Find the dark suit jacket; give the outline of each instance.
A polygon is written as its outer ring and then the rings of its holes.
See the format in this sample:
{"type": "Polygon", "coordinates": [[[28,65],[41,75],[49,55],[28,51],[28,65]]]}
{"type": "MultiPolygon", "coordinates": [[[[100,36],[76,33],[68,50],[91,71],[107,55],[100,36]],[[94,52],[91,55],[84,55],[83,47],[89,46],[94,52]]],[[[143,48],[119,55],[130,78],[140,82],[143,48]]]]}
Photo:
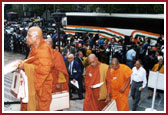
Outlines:
{"type": "Polygon", "coordinates": [[[81,68],[83,74],[84,65],[81,59],[78,58],[80,57],[75,57],[75,59],[79,64],[81,68]]]}
{"type": "MultiPolygon", "coordinates": [[[[74,79],[78,80],[81,76],[82,74],[82,70],[79,64],[75,59],[72,67],[72,76],[69,71],[68,71],[70,78],[70,79],[74,79]]],[[[67,70],[69,67],[69,62],[67,65],[67,70]]]]}

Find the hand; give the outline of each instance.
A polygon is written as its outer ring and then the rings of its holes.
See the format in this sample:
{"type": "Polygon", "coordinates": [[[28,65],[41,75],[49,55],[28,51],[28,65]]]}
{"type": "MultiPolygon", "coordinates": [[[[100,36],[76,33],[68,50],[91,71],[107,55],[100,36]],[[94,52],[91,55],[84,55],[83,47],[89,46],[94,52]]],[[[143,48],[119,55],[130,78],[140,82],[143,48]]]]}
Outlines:
{"type": "Polygon", "coordinates": [[[74,78],[73,80],[74,84],[76,81],[74,78]]]}
{"type": "Polygon", "coordinates": [[[120,92],[120,93],[124,93],[125,91],[125,89],[121,89],[120,92]]]}
{"type": "Polygon", "coordinates": [[[107,96],[105,102],[106,103],[110,102],[111,100],[109,96],[107,96]]]}
{"type": "Polygon", "coordinates": [[[20,61],[20,65],[19,63],[18,68],[19,70],[24,69],[23,64],[25,63],[22,61],[20,61]]]}
{"type": "Polygon", "coordinates": [[[20,61],[18,65],[17,63],[17,69],[14,71],[12,72],[20,72],[21,69],[22,71],[24,67],[23,66],[23,61],[20,61]]]}
{"type": "Polygon", "coordinates": [[[145,88],[141,88],[141,91],[145,90],[143,89],[145,88]]]}
{"type": "Polygon", "coordinates": [[[57,90],[61,90],[62,83],[61,85],[61,83],[57,83],[59,84],[56,84],[56,88],[57,90]]]}

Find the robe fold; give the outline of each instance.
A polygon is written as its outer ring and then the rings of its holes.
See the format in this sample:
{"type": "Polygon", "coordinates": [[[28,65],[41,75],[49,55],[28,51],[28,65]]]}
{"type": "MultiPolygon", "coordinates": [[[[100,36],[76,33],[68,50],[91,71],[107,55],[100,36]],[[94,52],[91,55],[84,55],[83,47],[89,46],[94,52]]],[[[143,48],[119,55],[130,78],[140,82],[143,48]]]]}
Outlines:
{"type": "Polygon", "coordinates": [[[55,50],[55,52],[53,49],[53,59],[54,67],[52,72],[53,80],[52,90],[53,94],[55,92],[66,91],[64,90],[69,91],[68,82],[69,81],[68,77],[69,77],[65,64],[63,57],[59,52],[55,50]],[[61,90],[57,89],[56,90],[56,86],[58,83],[61,84],[61,90]]]}

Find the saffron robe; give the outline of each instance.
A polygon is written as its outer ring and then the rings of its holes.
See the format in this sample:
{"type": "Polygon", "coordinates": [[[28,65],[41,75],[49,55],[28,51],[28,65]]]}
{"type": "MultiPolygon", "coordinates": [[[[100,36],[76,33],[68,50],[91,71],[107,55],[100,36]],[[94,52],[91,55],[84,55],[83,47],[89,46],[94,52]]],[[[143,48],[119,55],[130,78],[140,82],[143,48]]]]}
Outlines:
{"type": "MultiPolygon", "coordinates": [[[[52,55],[52,51],[50,47],[48,45],[44,40],[41,40],[38,47],[36,48],[31,48],[28,58],[29,60],[25,62],[23,66],[26,64],[26,66],[30,66],[34,65],[34,83],[34,87],[36,92],[37,98],[37,110],[40,111],[49,111],[49,109],[52,97],[52,84],[53,80],[52,73],[53,64],[52,55]]],[[[26,104],[22,104],[21,102],[21,110],[27,110],[26,104]]],[[[33,76],[29,76],[29,77],[33,77],[33,76]]],[[[26,68],[24,67],[23,67],[24,69],[26,68]]]]}
{"type": "Polygon", "coordinates": [[[86,111],[100,111],[105,107],[107,103],[105,103],[106,96],[111,93],[111,88],[110,90],[111,85],[110,76],[109,72],[108,65],[104,64],[103,65],[101,68],[102,63],[99,62],[97,66],[94,69],[90,64],[88,67],[86,71],[85,84],[85,88],[86,92],[85,93],[85,97],[83,106],[84,106],[83,110],[86,111]],[[98,88],[92,88],[90,87],[96,84],[101,83],[99,82],[104,82],[104,84],[98,88]],[[105,66],[105,71],[104,69],[102,73],[101,71],[103,66],[104,68],[105,66]],[[107,95],[102,95],[105,94],[107,95]]]}
{"type": "Polygon", "coordinates": [[[55,92],[66,91],[64,90],[69,91],[68,83],[69,79],[68,79],[69,77],[65,64],[63,57],[57,50],[54,51],[53,49],[53,59],[54,67],[52,72],[53,80],[52,92],[54,93],[55,92]],[[59,84],[57,83],[61,84],[61,90],[56,89],[56,84],[59,84]]]}
{"type": "Polygon", "coordinates": [[[132,71],[129,67],[123,64],[120,64],[120,66],[117,70],[111,69],[110,75],[111,79],[112,96],[112,99],[116,100],[117,108],[118,111],[129,111],[128,98],[128,97],[130,86],[127,87],[124,93],[120,93],[120,91],[125,85],[129,77],[130,79],[132,72],[132,71]]]}

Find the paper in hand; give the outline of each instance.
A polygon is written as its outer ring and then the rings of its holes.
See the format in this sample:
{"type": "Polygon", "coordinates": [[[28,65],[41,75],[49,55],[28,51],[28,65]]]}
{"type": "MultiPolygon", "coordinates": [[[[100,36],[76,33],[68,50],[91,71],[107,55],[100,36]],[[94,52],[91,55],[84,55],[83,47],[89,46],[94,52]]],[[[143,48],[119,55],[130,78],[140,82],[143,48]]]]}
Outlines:
{"type": "Polygon", "coordinates": [[[97,88],[103,85],[104,82],[102,82],[91,86],[91,88],[97,88]]]}
{"type": "Polygon", "coordinates": [[[20,64],[21,60],[16,60],[14,61],[9,63],[4,66],[4,75],[12,72],[16,70],[17,69],[19,64],[20,64]]]}
{"type": "Polygon", "coordinates": [[[73,82],[73,80],[70,81],[71,83],[72,84],[79,89],[79,86],[78,81],[73,82]]]}

